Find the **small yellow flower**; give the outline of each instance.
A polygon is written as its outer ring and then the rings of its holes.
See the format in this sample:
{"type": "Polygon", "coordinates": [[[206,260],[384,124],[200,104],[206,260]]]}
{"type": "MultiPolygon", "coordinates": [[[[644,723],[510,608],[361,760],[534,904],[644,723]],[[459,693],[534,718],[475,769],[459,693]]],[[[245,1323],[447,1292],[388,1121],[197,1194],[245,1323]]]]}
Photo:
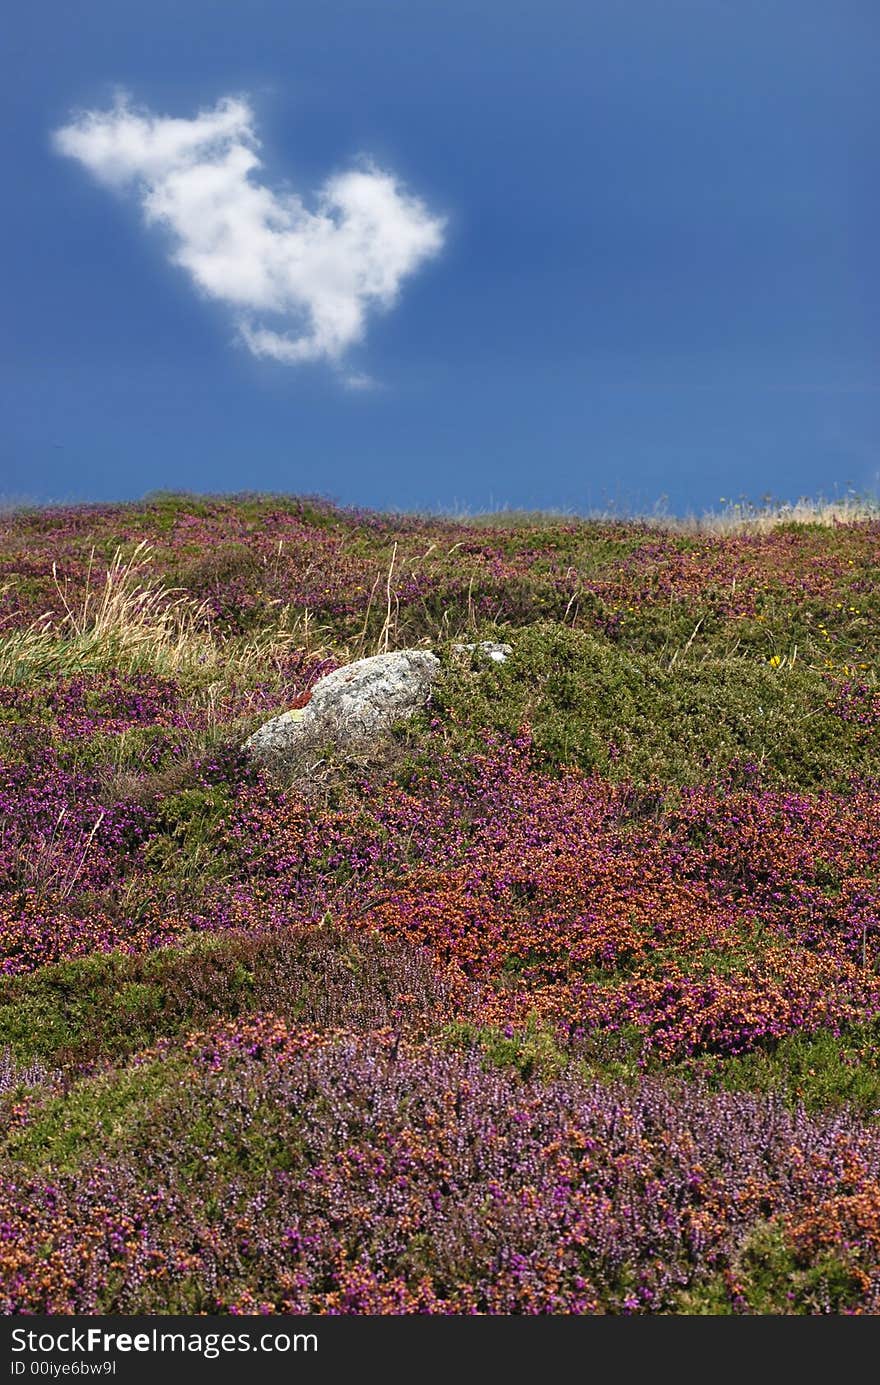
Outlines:
{"type": "Polygon", "coordinates": [[[768,661],[771,667],[780,667],[783,661],[781,656],[774,654],[768,661]]]}

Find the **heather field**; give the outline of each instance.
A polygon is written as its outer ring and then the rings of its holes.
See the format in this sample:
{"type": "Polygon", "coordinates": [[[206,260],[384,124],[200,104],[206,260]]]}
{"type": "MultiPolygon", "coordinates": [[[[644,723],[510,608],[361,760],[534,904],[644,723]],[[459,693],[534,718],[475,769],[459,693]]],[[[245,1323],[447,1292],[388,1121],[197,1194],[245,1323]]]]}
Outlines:
{"type": "Polygon", "coordinates": [[[692,524],[505,515],[473,520],[353,513],[314,499],[157,496],[136,504],[9,512],[0,518],[0,1303],[3,1313],[851,1314],[880,1312],[880,518],[820,511],[692,524]],[[271,715],[302,704],[320,676],[364,654],[430,646],[443,665],[429,706],[356,759],[327,744],[305,773],[286,781],[254,766],[240,746],[271,715]],[[488,664],[452,646],[488,638],[513,646],[507,662],[488,664]]]}

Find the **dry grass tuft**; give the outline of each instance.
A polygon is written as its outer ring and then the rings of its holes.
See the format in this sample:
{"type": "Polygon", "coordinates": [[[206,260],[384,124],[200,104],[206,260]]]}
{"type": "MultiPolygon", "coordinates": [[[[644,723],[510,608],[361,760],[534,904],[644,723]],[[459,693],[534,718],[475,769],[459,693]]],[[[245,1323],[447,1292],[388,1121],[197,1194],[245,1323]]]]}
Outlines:
{"type": "Polygon", "coordinates": [[[118,548],[101,581],[96,575],[93,549],[90,556],[84,589],[74,595],[68,578],[62,578],[53,562],[53,579],[64,615],[46,612],[25,629],[7,633],[0,643],[0,678],[11,684],[49,674],[64,675],[113,667],[133,671],[147,668],[168,674],[207,657],[211,647],[210,626],[205,606],[195,604],[184,594],[150,581],[152,556],[148,544],[140,542],[127,559],[118,548]]]}
{"type": "Polygon", "coordinates": [[[126,559],[118,548],[102,579],[96,576],[93,549],[90,556],[84,589],[74,595],[69,579],[61,577],[53,563],[53,579],[64,615],[46,612],[24,629],[8,631],[0,640],[0,682],[21,683],[43,676],[59,676],[113,669],[130,672],[147,670],[164,675],[228,673],[232,670],[244,674],[255,665],[266,667],[298,648],[317,649],[320,634],[308,612],[294,613],[288,605],[279,610],[275,623],[243,641],[218,640],[212,631],[208,602],[196,602],[184,591],[153,582],[151,547],[142,540],[126,559]]]}

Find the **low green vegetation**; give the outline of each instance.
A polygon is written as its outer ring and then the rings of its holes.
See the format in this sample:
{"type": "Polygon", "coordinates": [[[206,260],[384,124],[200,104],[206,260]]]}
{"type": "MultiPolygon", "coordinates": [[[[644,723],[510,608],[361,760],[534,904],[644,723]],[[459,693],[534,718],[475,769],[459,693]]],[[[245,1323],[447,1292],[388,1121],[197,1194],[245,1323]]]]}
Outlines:
{"type": "Polygon", "coordinates": [[[574,765],[609,778],[688,785],[704,781],[708,771],[723,773],[748,764],[759,767],[768,782],[787,783],[800,788],[846,788],[855,775],[880,773],[880,738],[876,733],[860,735],[834,711],[834,690],[820,671],[800,663],[780,668],[753,657],[686,656],[674,662],[665,656],[635,653],[592,634],[560,625],[541,624],[524,628],[509,638],[515,652],[506,662],[481,669],[453,664],[446,673],[434,700],[449,721],[456,744],[471,752],[480,748],[488,732],[509,737],[528,725],[540,751],[552,765],[574,765]]]}

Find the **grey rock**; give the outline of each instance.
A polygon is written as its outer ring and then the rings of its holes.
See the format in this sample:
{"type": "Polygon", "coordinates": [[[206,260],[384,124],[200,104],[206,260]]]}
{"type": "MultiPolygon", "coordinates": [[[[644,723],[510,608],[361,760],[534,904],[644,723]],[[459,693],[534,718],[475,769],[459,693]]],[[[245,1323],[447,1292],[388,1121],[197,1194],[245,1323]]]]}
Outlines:
{"type": "Polygon", "coordinates": [[[458,643],[453,645],[453,652],[458,653],[473,653],[486,660],[499,663],[504,662],[514,651],[509,644],[486,640],[475,643],[458,643]]]}
{"type": "Polygon", "coordinates": [[[265,723],[244,742],[243,749],[250,759],[269,768],[296,770],[303,767],[310,750],[317,746],[319,738],[315,735],[305,717],[306,708],[284,712],[265,723]]]}
{"type": "Polygon", "coordinates": [[[426,703],[441,664],[434,654],[424,649],[410,649],[366,658],[338,668],[315,683],[310,700],[304,708],[286,712],[265,723],[244,743],[244,751],[258,762],[275,769],[302,772],[316,747],[331,742],[344,749],[363,749],[385,734],[396,721],[407,718],[426,703]]]}

